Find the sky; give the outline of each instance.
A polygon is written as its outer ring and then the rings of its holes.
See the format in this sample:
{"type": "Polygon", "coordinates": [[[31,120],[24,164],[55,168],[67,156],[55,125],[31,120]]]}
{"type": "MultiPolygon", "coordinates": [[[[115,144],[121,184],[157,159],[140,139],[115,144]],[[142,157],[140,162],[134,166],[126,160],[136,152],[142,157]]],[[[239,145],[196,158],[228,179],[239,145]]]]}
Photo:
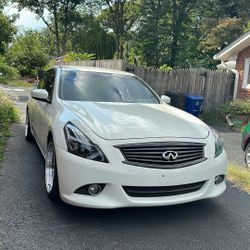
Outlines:
{"type": "Polygon", "coordinates": [[[19,17],[16,22],[16,25],[21,28],[26,29],[31,29],[40,30],[46,26],[42,20],[41,19],[37,19],[37,15],[33,13],[26,9],[25,9],[20,12],[18,12],[18,10],[15,6],[11,5],[12,6],[5,7],[5,13],[9,15],[19,13],[19,17]]]}

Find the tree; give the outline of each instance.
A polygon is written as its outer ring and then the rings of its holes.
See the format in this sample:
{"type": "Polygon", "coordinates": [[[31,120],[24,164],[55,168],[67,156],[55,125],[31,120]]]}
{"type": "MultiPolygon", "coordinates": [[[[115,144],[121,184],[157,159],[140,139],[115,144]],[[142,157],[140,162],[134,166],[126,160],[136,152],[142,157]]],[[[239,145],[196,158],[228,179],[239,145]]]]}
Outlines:
{"type": "Polygon", "coordinates": [[[0,0],[0,10],[2,11],[8,2],[8,0],[0,0]]]}
{"type": "Polygon", "coordinates": [[[249,15],[250,1],[248,0],[213,0],[209,1],[211,2],[207,1],[214,6],[213,14],[212,16],[218,19],[223,18],[239,18],[243,20],[244,22],[248,20],[249,19],[249,15]]]}
{"type": "Polygon", "coordinates": [[[20,8],[27,8],[38,15],[44,22],[52,33],[54,34],[55,38],[57,54],[58,56],[65,53],[68,39],[70,31],[72,27],[71,25],[72,23],[73,17],[76,13],[77,8],[85,2],[84,0],[67,0],[63,1],[47,0],[14,0],[14,2],[17,2],[20,8]]]}
{"type": "Polygon", "coordinates": [[[239,3],[238,12],[238,16],[235,16],[241,19],[243,24],[246,24],[249,20],[250,18],[249,13],[250,5],[250,1],[248,0],[237,0],[239,3]]]}
{"type": "Polygon", "coordinates": [[[47,52],[50,57],[56,57],[57,55],[56,43],[54,34],[47,28],[45,28],[40,31],[39,32],[40,36],[40,40],[42,44],[43,44],[46,49],[47,52]]]}
{"type": "Polygon", "coordinates": [[[0,54],[5,52],[7,45],[12,41],[13,37],[16,32],[16,28],[14,24],[14,18],[9,17],[3,14],[4,13],[0,11],[0,54]]]}
{"type": "MultiPolygon", "coordinates": [[[[127,60],[131,63],[139,63],[144,65],[157,66],[166,65],[174,67],[214,67],[213,54],[239,36],[244,30],[249,30],[250,17],[248,11],[250,7],[250,0],[244,0],[159,0],[65,0],[61,1],[49,0],[12,0],[18,2],[20,8],[28,8],[42,18],[48,27],[40,38],[50,55],[64,55],[68,52],[95,54],[96,59],[112,58],[114,57],[127,60]]],[[[7,0],[0,0],[0,8],[1,2],[7,0]]]]}
{"type": "Polygon", "coordinates": [[[175,66],[178,64],[179,52],[183,50],[189,51],[187,50],[189,49],[180,45],[193,46],[193,42],[198,40],[197,39],[189,40],[189,33],[194,31],[192,29],[194,26],[196,21],[192,16],[194,11],[197,11],[196,5],[198,1],[196,0],[142,0],[141,3],[139,25],[138,24],[137,48],[141,47],[142,56],[144,59],[147,65],[153,65],[158,67],[162,64],[167,64],[171,66],[175,66]],[[184,42],[183,38],[187,39],[184,42]],[[186,42],[190,40],[190,43],[186,42]]]}
{"type": "Polygon", "coordinates": [[[116,57],[119,59],[123,59],[124,47],[124,43],[127,39],[128,32],[130,31],[138,17],[137,15],[138,11],[138,5],[137,1],[123,0],[106,0],[104,1],[105,5],[104,4],[105,9],[102,12],[100,19],[102,20],[104,26],[105,26],[113,30],[115,38],[116,44],[116,57]]]}
{"type": "Polygon", "coordinates": [[[243,27],[240,19],[235,18],[231,18],[227,17],[229,18],[224,18],[217,21],[217,20],[211,18],[205,22],[204,21],[203,27],[204,31],[204,35],[201,41],[200,45],[200,49],[204,52],[210,52],[215,53],[219,50],[224,48],[227,45],[236,39],[241,35],[243,31],[243,27]]]}
{"type": "Polygon", "coordinates": [[[143,57],[147,65],[159,66],[161,59],[162,55],[161,54],[164,50],[165,45],[164,40],[166,32],[166,26],[164,22],[166,16],[168,4],[166,0],[144,0],[141,2],[140,15],[138,29],[137,40],[141,46],[143,57]]]}
{"type": "Polygon", "coordinates": [[[75,23],[73,31],[71,34],[70,42],[75,45],[71,47],[71,51],[92,53],[95,54],[95,59],[108,59],[113,58],[115,51],[115,41],[112,34],[102,27],[99,20],[94,16],[90,14],[86,13],[81,13],[79,20],[75,23]]]}
{"type": "Polygon", "coordinates": [[[9,49],[6,56],[8,61],[10,65],[16,67],[19,71],[21,75],[26,76],[24,75],[35,76],[38,70],[46,66],[49,60],[49,56],[48,55],[47,50],[42,42],[41,35],[39,32],[31,31],[27,31],[26,33],[21,35],[17,37],[9,49]]]}
{"type": "Polygon", "coordinates": [[[198,2],[198,0],[171,0],[171,4],[172,6],[170,15],[172,20],[172,25],[171,31],[172,39],[170,47],[171,52],[170,55],[170,59],[169,63],[171,66],[175,66],[176,61],[176,57],[178,53],[179,49],[178,43],[179,41],[180,35],[182,31],[183,25],[187,20],[190,13],[196,5],[198,2]]]}

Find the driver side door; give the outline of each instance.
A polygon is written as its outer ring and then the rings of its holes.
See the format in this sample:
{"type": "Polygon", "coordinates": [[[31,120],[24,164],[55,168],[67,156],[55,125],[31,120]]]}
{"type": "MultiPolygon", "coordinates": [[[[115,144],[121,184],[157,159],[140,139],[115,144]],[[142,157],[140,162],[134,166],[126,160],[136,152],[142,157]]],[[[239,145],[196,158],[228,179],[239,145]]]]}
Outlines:
{"type": "Polygon", "coordinates": [[[36,137],[39,145],[42,151],[45,153],[46,146],[47,140],[47,133],[53,117],[53,109],[52,105],[53,101],[53,96],[54,88],[56,73],[56,69],[52,69],[48,70],[45,74],[42,80],[39,82],[38,87],[40,89],[45,89],[48,93],[48,98],[47,102],[37,100],[36,117],[36,132],[37,130],[36,137]]]}

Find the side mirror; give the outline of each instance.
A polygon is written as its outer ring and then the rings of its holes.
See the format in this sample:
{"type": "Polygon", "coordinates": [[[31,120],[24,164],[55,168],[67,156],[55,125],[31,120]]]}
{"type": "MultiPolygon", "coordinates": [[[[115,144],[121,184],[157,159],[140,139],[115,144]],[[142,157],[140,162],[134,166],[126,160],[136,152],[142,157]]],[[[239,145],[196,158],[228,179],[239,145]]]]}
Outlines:
{"type": "Polygon", "coordinates": [[[171,102],[171,98],[169,96],[163,95],[161,96],[162,102],[163,100],[166,104],[170,104],[171,102]]]}
{"type": "Polygon", "coordinates": [[[43,89],[33,89],[31,92],[31,97],[37,100],[45,102],[48,102],[48,99],[49,95],[47,91],[43,89]]]}

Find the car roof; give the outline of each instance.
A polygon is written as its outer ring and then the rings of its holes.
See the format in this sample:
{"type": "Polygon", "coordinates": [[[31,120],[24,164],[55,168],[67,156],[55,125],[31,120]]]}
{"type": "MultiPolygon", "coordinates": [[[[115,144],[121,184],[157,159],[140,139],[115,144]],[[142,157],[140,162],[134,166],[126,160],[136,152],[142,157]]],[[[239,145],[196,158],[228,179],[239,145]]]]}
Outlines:
{"type": "Polygon", "coordinates": [[[64,66],[59,66],[62,70],[66,69],[67,70],[74,70],[83,71],[94,72],[107,73],[116,74],[127,75],[134,76],[134,74],[127,72],[118,70],[102,68],[93,67],[77,66],[66,66],[62,65],[64,66]]]}

